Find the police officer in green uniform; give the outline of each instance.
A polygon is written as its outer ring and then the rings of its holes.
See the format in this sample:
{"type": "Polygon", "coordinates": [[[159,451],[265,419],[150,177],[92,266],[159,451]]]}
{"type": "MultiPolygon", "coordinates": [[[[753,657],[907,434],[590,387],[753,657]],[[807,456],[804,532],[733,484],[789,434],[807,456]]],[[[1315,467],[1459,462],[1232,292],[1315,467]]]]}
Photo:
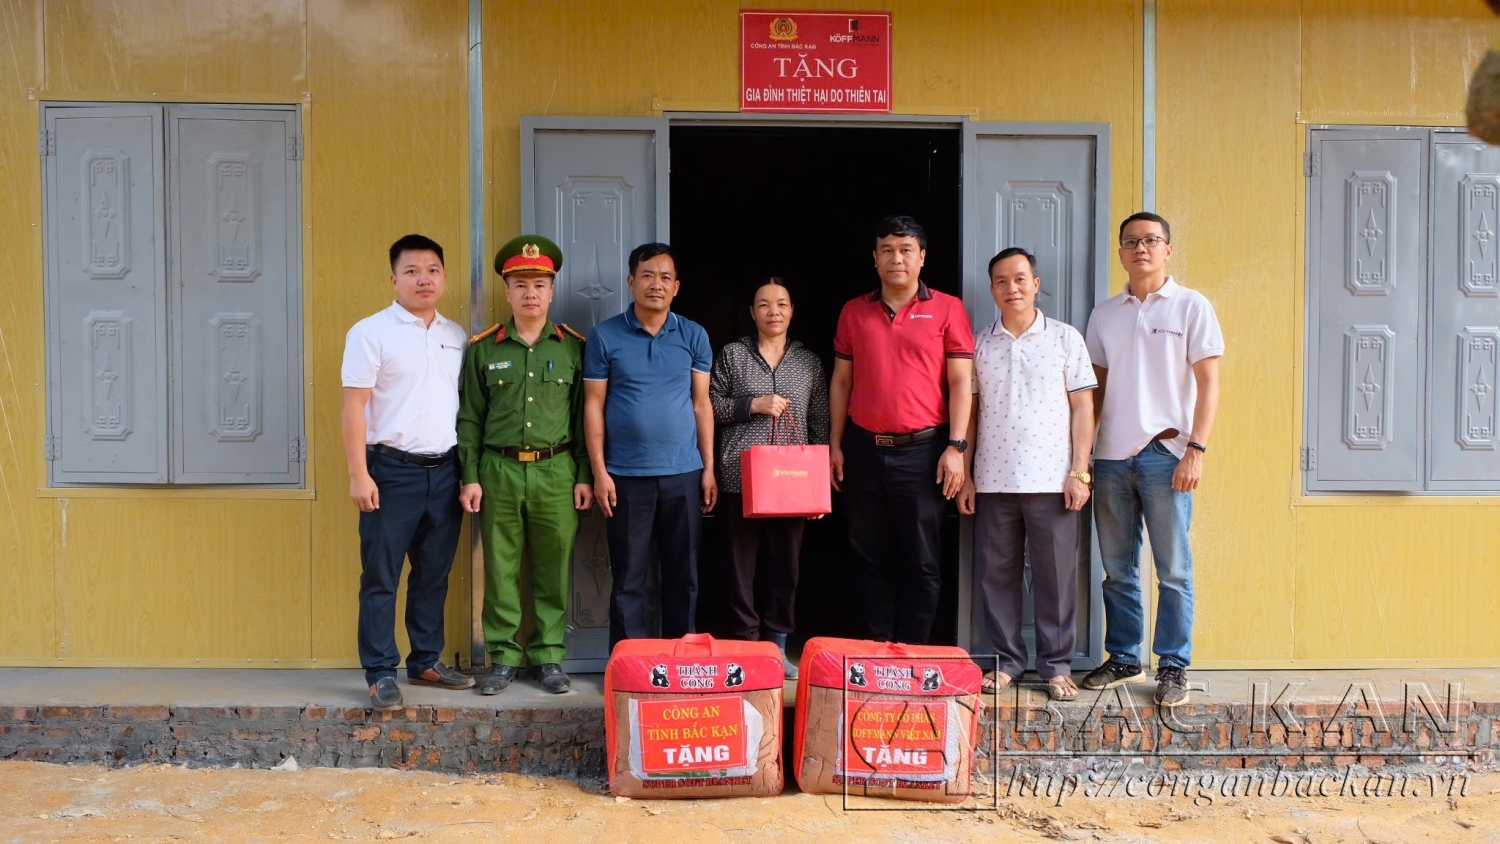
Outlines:
{"type": "Polygon", "coordinates": [[[485,601],[482,618],[487,647],[495,668],[479,682],[480,694],[499,694],[516,678],[524,659],[534,666],[539,683],[552,694],[569,691],[570,682],[562,667],[570,559],[580,517],[592,506],[592,474],[583,435],[582,337],[567,326],[548,320],[555,276],[564,259],[558,246],[545,237],[526,235],[504,244],[494,260],[514,316],[470,338],[463,365],[457,435],[462,484],[461,501],[466,511],[478,514],[486,570],[485,601]],[[522,644],[521,565],[524,551],[532,566],[531,593],[534,623],[528,643],[522,644]]]}

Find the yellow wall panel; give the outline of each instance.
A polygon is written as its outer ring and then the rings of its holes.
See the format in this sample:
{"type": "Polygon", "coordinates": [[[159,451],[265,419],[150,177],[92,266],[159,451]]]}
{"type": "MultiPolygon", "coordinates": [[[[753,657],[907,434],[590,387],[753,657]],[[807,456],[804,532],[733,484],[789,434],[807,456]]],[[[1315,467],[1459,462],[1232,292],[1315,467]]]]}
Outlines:
{"type": "MultiPolygon", "coordinates": [[[[358,513],[350,500],[340,432],[341,383],[339,377],[345,333],[353,323],[389,305],[392,298],[387,250],[391,242],[410,231],[426,234],[444,246],[449,288],[439,310],[468,328],[467,98],[466,75],[467,9],[463,2],[410,2],[353,5],[315,2],[309,5],[309,83],[313,94],[305,178],[311,181],[309,222],[314,271],[309,277],[313,326],[307,358],[309,379],[315,382],[312,426],[319,494],[313,506],[313,654],[321,659],[354,657],[359,572],[358,513]]],[[[448,604],[449,652],[467,649],[469,582],[466,543],[457,555],[448,604]]]]}
{"type": "Polygon", "coordinates": [[[55,626],[53,591],[53,512],[50,504],[35,497],[43,464],[39,449],[44,433],[42,374],[43,356],[40,214],[40,178],[36,148],[38,109],[26,99],[26,90],[37,83],[39,57],[40,10],[29,0],[0,0],[0,40],[11,54],[0,68],[0,207],[8,210],[0,229],[0,295],[10,306],[0,310],[0,495],[0,601],[0,656],[37,658],[54,656],[55,626]]]}
{"type": "Polygon", "coordinates": [[[1343,507],[1298,495],[1297,452],[1302,443],[1303,333],[1303,196],[1300,158],[1308,122],[1448,124],[1461,121],[1467,77],[1494,31],[1480,4],[1433,2],[1370,4],[1307,0],[1299,26],[1297,3],[1184,2],[1160,5],[1158,172],[1161,210],[1175,225],[1177,275],[1211,296],[1223,324],[1229,349],[1223,363],[1225,391],[1195,523],[1198,662],[1500,660],[1492,613],[1496,581],[1484,563],[1500,539],[1493,506],[1452,506],[1444,499],[1409,499],[1388,507],[1398,496],[1363,496],[1343,507]]]}
{"type": "MultiPolygon", "coordinates": [[[[1295,657],[1300,660],[1500,660],[1494,612],[1497,582],[1492,569],[1500,534],[1494,498],[1479,506],[1449,505],[1453,497],[1411,500],[1398,496],[1349,496],[1348,507],[1309,502],[1297,506],[1297,575],[1294,593],[1296,641],[1295,657]]],[[[1379,4],[1307,0],[1303,32],[1303,118],[1312,123],[1461,125],[1469,75],[1496,34],[1494,21],[1481,4],[1450,0],[1424,0],[1379,4]]],[[[1293,429],[1301,432],[1301,419],[1293,419],[1293,429]]],[[[1291,388],[1301,390],[1300,373],[1291,388]]]]}
{"type": "Polygon", "coordinates": [[[45,88],[50,91],[74,91],[90,95],[112,93],[133,95],[150,94],[254,92],[289,96],[289,101],[300,100],[305,87],[303,7],[301,0],[86,0],[45,0],[47,39],[45,88]]]}
{"type": "Polygon", "coordinates": [[[1469,0],[1388,0],[1374,4],[1365,0],[1305,0],[1302,33],[1304,72],[1302,115],[1308,122],[1463,124],[1467,85],[1474,68],[1496,36],[1495,20],[1482,3],[1469,0]]]}
{"type": "Polygon", "coordinates": [[[1500,648],[1496,642],[1495,608],[1500,605],[1500,578],[1494,573],[1500,534],[1492,506],[1390,507],[1373,498],[1370,505],[1308,507],[1297,510],[1298,568],[1295,588],[1297,641],[1296,659],[1341,659],[1389,662],[1401,660],[1500,660],[1500,648]]]}
{"type": "Polygon", "coordinates": [[[59,510],[58,588],[59,656],[74,659],[190,659],[197,658],[294,659],[310,657],[311,610],[307,560],[310,539],[309,501],[57,499],[59,510]]]}
{"type": "Polygon", "coordinates": [[[1175,252],[1169,269],[1180,282],[1209,296],[1225,333],[1227,352],[1221,363],[1223,394],[1200,492],[1196,495],[1193,534],[1197,605],[1195,659],[1289,659],[1294,638],[1287,587],[1294,571],[1294,538],[1285,455],[1296,453],[1292,385],[1298,378],[1293,359],[1296,241],[1295,189],[1298,25],[1296,1],[1256,4],[1254,13],[1232,0],[1160,3],[1158,30],[1158,210],[1172,223],[1175,252]]]}
{"type": "MultiPolygon", "coordinates": [[[[664,109],[738,110],[740,8],[765,8],[763,3],[626,0],[580,0],[569,3],[487,3],[485,23],[487,178],[493,185],[487,220],[487,244],[499,244],[518,233],[520,224],[519,126],[522,115],[648,116],[655,100],[664,109]]],[[[981,120],[1032,121],[1103,121],[1113,125],[1111,209],[1133,209],[1139,197],[1138,161],[1140,12],[1138,3],[1076,0],[1033,6],[965,0],[959,2],[812,0],[796,4],[797,9],[880,10],[893,13],[893,109],[895,113],[954,114],[981,120]],[[1061,44],[1081,45],[1060,62],[1047,50],[1061,44]]],[[[503,307],[490,289],[490,308],[503,307]]]]}
{"type": "MultiPolygon", "coordinates": [[[[1140,197],[1140,4],[1135,2],[1070,0],[1042,5],[1002,4],[974,0],[956,3],[911,2],[882,4],[893,12],[894,46],[893,107],[896,112],[964,114],[977,121],[1016,121],[1103,122],[1111,125],[1111,159],[1110,212],[1116,219],[1137,210],[1140,197]],[[1047,60],[1047,45],[1080,45],[1068,50],[1067,61],[1047,60]]],[[[1119,266],[1111,266],[1111,289],[1123,287],[1125,276],[1119,266]]],[[[730,73],[737,79],[737,64],[730,73]]]]}
{"type": "MultiPolygon", "coordinates": [[[[0,288],[13,307],[0,310],[0,503],[0,662],[55,659],[193,663],[196,658],[353,661],[358,571],[357,515],[349,500],[339,432],[339,361],[347,327],[390,302],[385,247],[407,231],[423,231],[446,245],[451,289],[442,311],[467,325],[466,4],[452,0],[128,0],[0,0],[0,186],[0,202],[18,211],[0,231],[0,288]],[[40,179],[35,143],[39,105],[27,92],[62,98],[266,100],[304,103],[305,341],[313,500],[38,497],[46,468],[37,450],[45,428],[40,179]]],[[[1302,378],[1301,153],[1307,122],[1459,124],[1468,75],[1497,30],[1478,0],[1284,0],[1252,4],[1213,0],[1158,2],[1158,207],[1176,224],[1175,274],[1213,299],[1228,337],[1224,397],[1196,519],[1197,662],[1443,659],[1500,660],[1492,611],[1500,584],[1486,568],[1500,542],[1496,507],[1364,496],[1336,506],[1297,495],[1302,378]]],[[[985,121],[1106,121],[1112,128],[1111,216],[1117,220],[1140,202],[1141,4],[1135,0],[1068,0],[1032,6],[976,0],[808,0],[797,7],[893,12],[895,113],[958,114],[985,121]]],[[[487,249],[519,229],[519,118],[524,115],[647,116],[659,109],[736,110],[738,95],[738,10],[749,0],[577,0],[567,3],[485,2],[487,249]]],[[[465,543],[451,583],[446,651],[467,650],[470,583],[465,543]]]]}
{"type": "MultiPolygon", "coordinates": [[[[15,524],[0,530],[0,550],[11,563],[0,568],[0,659],[118,659],[155,662],[229,658],[353,660],[359,567],[355,510],[349,502],[339,431],[339,359],[348,326],[390,302],[386,247],[407,231],[424,231],[445,244],[453,279],[443,312],[467,325],[466,5],[442,0],[367,3],[290,0],[244,3],[227,0],[0,0],[0,31],[10,59],[0,65],[0,194],[22,217],[0,230],[0,282],[13,306],[0,312],[0,493],[15,524]],[[312,501],[162,497],[158,492],[62,498],[37,497],[46,480],[38,449],[45,427],[42,309],[41,200],[36,138],[39,104],[28,92],[60,99],[271,101],[303,103],[304,273],[312,501]]],[[[447,621],[458,647],[468,640],[468,569],[465,561],[455,571],[447,621]]]]}

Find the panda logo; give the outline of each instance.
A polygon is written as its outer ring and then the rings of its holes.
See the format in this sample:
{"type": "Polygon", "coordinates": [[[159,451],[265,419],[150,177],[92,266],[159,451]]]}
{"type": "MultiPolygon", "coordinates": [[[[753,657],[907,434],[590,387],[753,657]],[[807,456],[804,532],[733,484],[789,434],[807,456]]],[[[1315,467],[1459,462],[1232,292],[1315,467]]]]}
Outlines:
{"type": "Polygon", "coordinates": [[[669,688],[669,683],[667,669],[664,664],[656,664],[651,671],[651,686],[661,688],[669,688]]]}
{"type": "Polygon", "coordinates": [[[728,663],[727,668],[725,687],[730,688],[742,685],[745,681],[743,667],[735,663],[728,663]]]}
{"type": "Polygon", "coordinates": [[[923,680],[921,688],[922,691],[933,691],[938,690],[941,686],[943,681],[941,673],[939,669],[935,667],[928,667],[923,669],[923,680]]]}
{"type": "Polygon", "coordinates": [[[861,687],[865,687],[867,684],[864,665],[860,662],[855,662],[850,665],[849,670],[849,685],[861,687]]]}

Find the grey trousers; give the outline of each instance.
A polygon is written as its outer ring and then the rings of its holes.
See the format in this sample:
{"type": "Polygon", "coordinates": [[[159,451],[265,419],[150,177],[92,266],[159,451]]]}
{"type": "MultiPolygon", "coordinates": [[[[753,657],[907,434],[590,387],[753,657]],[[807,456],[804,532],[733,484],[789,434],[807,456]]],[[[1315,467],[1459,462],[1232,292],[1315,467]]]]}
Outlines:
{"type": "Polygon", "coordinates": [[[1037,674],[1044,680],[1070,673],[1076,645],[1077,576],[1080,512],[1066,510],[1063,493],[997,493],[976,495],[974,564],[980,576],[987,636],[999,660],[997,669],[1015,678],[1026,669],[1027,651],[1022,635],[1023,579],[1025,556],[1029,544],[1032,579],[1037,674]]]}

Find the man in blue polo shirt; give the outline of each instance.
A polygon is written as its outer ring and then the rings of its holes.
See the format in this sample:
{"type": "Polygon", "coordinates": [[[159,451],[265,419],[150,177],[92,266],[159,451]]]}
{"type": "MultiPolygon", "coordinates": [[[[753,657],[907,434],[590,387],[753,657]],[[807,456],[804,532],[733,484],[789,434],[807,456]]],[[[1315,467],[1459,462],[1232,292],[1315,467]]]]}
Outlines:
{"type": "Polygon", "coordinates": [[[594,478],[594,495],[606,517],[611,566],[610,643],[653,635],[646,625],[647,586],[653,538],[660,559],[662,637],[673,639],[694,631],[701,516],[713,508],[718,494],[713,468],[713,414],[709,396],[712,351],[706,331],[698,324],[672,313],[669,307],[679,288],[674,258],[666,243],[640,245],[630,254],[628,283],[634,300],[632,307],[592,328],[584,351],[585,435],[594,478]]]}

